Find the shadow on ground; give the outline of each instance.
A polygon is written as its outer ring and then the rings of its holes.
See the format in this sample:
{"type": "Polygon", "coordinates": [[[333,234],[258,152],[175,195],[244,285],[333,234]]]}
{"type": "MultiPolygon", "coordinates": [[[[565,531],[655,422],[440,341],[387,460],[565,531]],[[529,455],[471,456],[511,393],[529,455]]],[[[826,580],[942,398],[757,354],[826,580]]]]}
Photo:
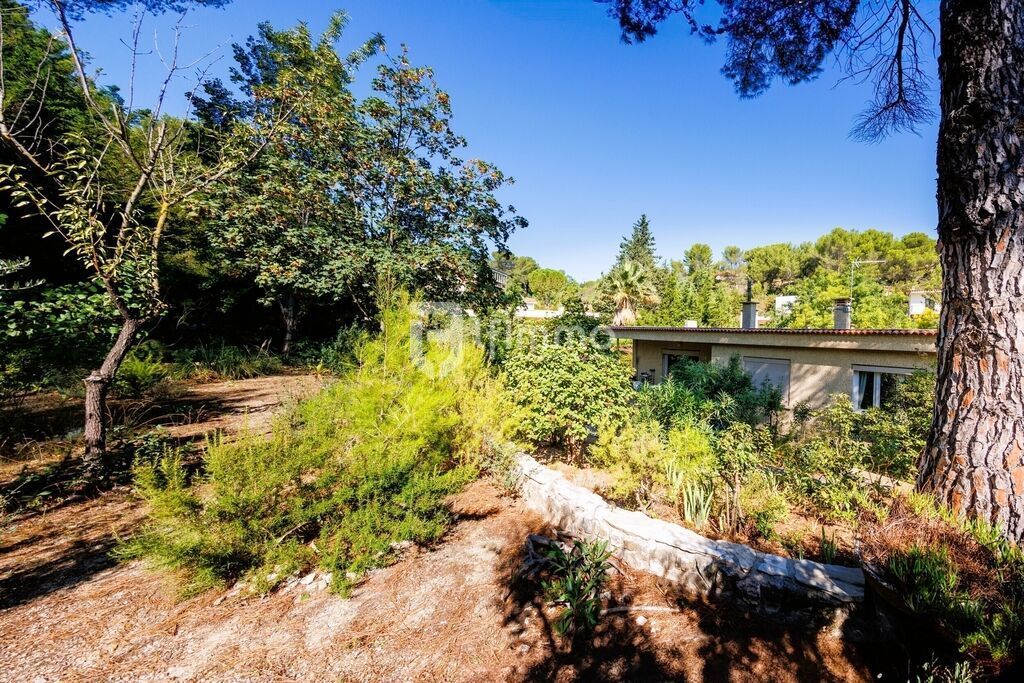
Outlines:
{"type": "Polygon", "coordinates": [[[513,680],[632,681],[726,681],[739,680],[776,681],[866,680],[899,672],[900,651],[875,639],[872,643],[864,640],[871,621],[860,613],[830,634],[823,618],[787,624],[736,608],[726,601],[711,603],[695,599],[652,577],[623,568],[615,572],[609,582],[605,601],[608,611],[593,634],[571,643],[558,636],[552,624],[557,611],[546,605],[539,580],[525,578],[520,572],[526,548],[506,559],[502,571],[510,590],[505,601],[505,628],[523,634],[525,624],[540,624],[540,642],[520,646],[525,654],[535,647],[543,651],[543,657],[531,656],[528,667],[518,670],[513,680]]]}
{"type": "Polygon", "coordinates": [[[80,539],[64,547],[59,554],[39,564],[23,564],[0,578],[0,609],[8,609],[31,601],[46,594],[71,587],[89,580],[94,575],[115,565],[117,560],[110,554],[117,540],[113,536],[101,539],[80,539]]]}

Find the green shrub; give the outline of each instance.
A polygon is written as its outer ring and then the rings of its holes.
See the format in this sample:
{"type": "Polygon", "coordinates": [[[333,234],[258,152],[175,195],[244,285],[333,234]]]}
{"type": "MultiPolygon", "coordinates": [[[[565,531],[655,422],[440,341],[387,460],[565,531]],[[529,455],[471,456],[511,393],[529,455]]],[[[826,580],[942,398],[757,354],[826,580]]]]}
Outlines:
{"type": "Polygon", "coordinates": [[[739,504],[745,519],[749,521],[756,535],[763,538],[776,538],[775,527],[789,515],[789,504],[784,492],[776,476],[769,471],[755,470],[748,475],[740,487],[739,504]]]}
{"type": "Polygon", "coordinates": [[[717,472],[725,488],[723,519],[729,528],[737,529],[745,517],[741,493],[752,472],[764,462],[766,455],[772,451],[771,436],[765,428],[754,428],[742,421],[731,425],[717,436],[714,443],[717,462],[717,472]]]}
{"type": "Polygon", "coordinates": [[[600,593],[607,579],[607,573],[610,567],[608,561],[611,556],[606,541],[587,541],[575,540],[568,554],[558,543],[552,543],[545,553],[552,577],[542,584],[549,600],[563,607],[554,624],[554,629],[561,637],[573,637],[591,632],[597,624],[601,610],[600,593]]]}
{"type": "Polygon", "coordinates": [[[113,381],[113,392],[122,397],[140,397],[168,378],[172,372],[169,365],[163,361],[163,348],[159,343],[147,340],[130,351],[122,363],[113,381]]]}
{"type": "Polygon", "coordinates": [[[409,337],[411,319],[407,304],[383,312],[382,334],[359,349],[360,366],[278,422],[272,436],[250,435],[232,443],[216,440],[207,447],[205,471],[196,482],[188,481],[177,455],[169,454],[136,469],[136,485],[153,510],[145,530],[123,548],[123,555],[147,557],[153,563],[183,572],[187,591],[195,591],[239,577],[247,577],[255,588],[268,589],[292,573],[316,566],[332,574],[333,587],[343,592],[365,571],[392,561],[397,543],[408,540],[424,544],[438,538],[452,521],[444,500],[474,476],[483,445],[503,442],[498,416],[509,413],[501,403],[502,393],[485,366],[482,349],[467,344],[455,349],[430,343],[424,359],[437,368],[445,361],[449,372],[438,377],[412,361],[409,337]]]}
{"type": "Polygon", "coordinates": [[[873,471],[904,479],[914,473],[919,455],[924,450],[926,438],[931,425],[934,402],[935,373],[928,370],[917,370],[898,383],[893,394],[881,408],[872,408],[858,414],[855,426],[856,438],[868,444],[865,465],[873,471]]]}
{"type": "Polygon", "coordinates": [[[755,387],[751,375],[745,371],[739,356],[734,356],[725,364],[682,361],[673,366],[670,376],[660,384],[643,387],[640,392],[638,402],[641,413],[656,420],[666,428],[685,422],[707,422],[716,429],[723,429],[738,421],[754,426],[773,422],[782,407],[780,392],[770,385],[755,387]]]}
{"type": "Polygon", "coordinates": [[[787,474],[794,485],[813,504],[828,517],[852,519],[859,508],[868,502],[865,484],[857,475],[857,470],[862,468],[868,457],[869,445],[856,438],[855,429],[858,417],[853,409],[849,396],[835,393],[827,407],[817,412],[808,427],[812,435],[807,438],[801,437],[791,450],[791,455],[786,458],[787,474]]]}
{"type": "Polygon", "coordinates": [[[585,441],[600,422],[623,424],[629,415],[629,403],[632,393],[629,373],[615,355],[586,340],[570,339],[561,344],[545,341],[532,344],[518,344],[512,348],[504,365],[508,386],[514,400],[523,410],[523,419],[520,432],[523,437],[536,443],[553,443],[563,446],[571,458],[576,459],[582,454],[585,441]]]}
{"type": "Polygon", "coordinates": [[[597,437],[590,450],[589,457],[590,462],[611,472],[615,481],[610,489],[603,492],[607,497],[619,503],[643,510],[650,504],[656,483],[664,480],[664,467],[671,459],[667,446],[656,423],[646,422],[634,422],[630,420],[621,426],[605,421],[599,428],[597,437]]]}
{"type": "Polygon", "coordinates": [[[296,344],[289,358],[291,364],[303,366],[317,372],[325,372],[340,376],[352,370],[357,363],[356,351],[366,342],[367,332],[359,326],[342,327],[333,340],[319,344],[302,341],[296,344]]]}
{"type": "Polygon", "coordinates": [[[178,351],[175,355],[176,374],[184,378],[211,379],[246,379],[280,372],[283,364],[280,359],[270,353],[264,348],[253,348],[233,346],[222,343],[219,344],[201,345],[195,348],[178,351]]]}

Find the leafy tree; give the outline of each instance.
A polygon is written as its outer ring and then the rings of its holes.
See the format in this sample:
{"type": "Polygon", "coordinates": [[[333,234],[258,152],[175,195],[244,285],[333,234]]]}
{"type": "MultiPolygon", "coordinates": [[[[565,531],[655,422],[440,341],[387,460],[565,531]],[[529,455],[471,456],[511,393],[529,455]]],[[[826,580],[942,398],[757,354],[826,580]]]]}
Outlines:
{"type": "Polygon", "coordinates": [[[729,326],[735,319],[738,308],[738,297],[729,291],[723,283],[719,282],[711,248],[705,244],[698,243],[690,247],[684,255],[685,270],[681,282],[682,309],[686,319],[692,319],[704,326],[729,326]]]}
{"type": "Polygon", "coordinates": [[[620,249],[614,268],[619,268],[627,262],[631,261],[647,269],[653,269],[656,265],[656,254],[655,241],[646,214],[642,214],[640,218],[634,223],[630,237],[623,239],[620,245],[620,249]]]}
{"type": "MultiPolygon", "coordinates": [[[[337,189],[351,183],[352,158],[357,152],[362,131],[349,85],[354,70],[380,47],[380,37],[374,37],[343,59],[333,48],[341,38],[348,17],[340,13],[333,16],[325,33],[315,42],[304,24],[288,31],[278,31],[268,24],[259,25],[259,39],[250,39],[245,49],[236,45],[236,58],[240,66],[233,70],[232,80],[251,96],[247,102],[227,106],[251,123],[236,129],[250,147],[270,142],[244,176],[210,194],[207,210],[215,240],[236,267],[253,278],[263,293],[262,302],[279,306],[285,329],[282,352],[289,352],[299,311],[305,300],[336,301],[350,292],[357,274],[351,269],[352,255],[361,241],[362,229],[354,217],[354,201],[337,189]],[[289,111],[283,122],[267,118],[264,112],[289,111]]],[[[226,98],[218,85],[207,90],[210,100],[197,99],[207,112],[219,109],[211,105],[215,98],[226,98]]]]}
{"type": "Polygon", "coordinates": [[[16,160],[0,167],[2,188],[43,217],[92,281],[101,287],[121,319],[120,330],[99,367],[85,378],[85,461],[88,472],[99,477],[106,471],[106,395],[119,367],[148,325],[159,318],[164,308],[160,287],[160,268],[164,233],[178,211],[247,160],[231,145],[221,146],[215,163],[203,163],[193,151],[193,131],[184,121],[164,115],[163,108],[171,81],[183,69],[176,50],[165,58],[168,72],[152,109],[139,110],[97,90],[85,70],[84,58],[76,46],[72,20],[63,2],[51,2],[65,37],[51,41],[31,83],[22,90],[19,102],[9,97],[0,72],[0,140],[16,160]],[[46,98],[53,78],[66,80],[65,87],[78,87],[88,113],[95,120],[98,134],[69,133],[55,146],[31,121],[35,111],[24,106],[25,102],[46,98]],[[72,69],[45,68],[66,56],[70,59],[72,69]]]}
{"type": "Polygon", "coordinates": [[[530,291],[538,300],[543,307],[554,308],[561,303],[570,283],[569,279],[563,272],[548,268],[539,268],[530,272],[528,279],[530,291]]]}
{"type": "Polygon", "coordinates": [[[612,301],[615,307],[615,313],[611,324],[626,326],[636,323],[636,306],[641,305],[654,305],[660,301],[652,278],[651,271],[631,261],[625,261],[622,266],[611,273],[605,281],[605,296],[612,301]]]}
{"type": "Polygon", "coordinates": [[[502,255],[496,251],[492,257],[492,266],[496,269],[505,273],[509,276],[510,282],[518,284],[521,289],[525,290],[529,287],[528,280],[530,274],[540,266],[534,258],[527,256],[511,255],[513,254],[502,255]]]}
{"type": "Polygon", "coordinates": [[[762,94],[776,78],[795,84],[817,78],[825,60],[836,54],[849,66],[852,75],[874,83],[874,95],[854,127],[854,135],[867,140],[910,129],[931,116],[928,95],[930,76],[921,65],[921,51],[939,34],[939,59],[938,210],[939,254],[943,269],[943,308],[938,344],[938,377],[934,423],[920,463],[917,485],[961,513],[990,522],[1017,541],[1024,538],[1024,355],[1024,326],[1018,324],[1024,312],[1018,281],[1024,258],[1024,148],[1019,131],[1020,103],[1024,96],[1024,6],[1013,0],[946,0],[939,5],[937,28],[930,25],[917,0],[820,0],[798,4],[776,0],[719,0],[720,14],[698,0],[607,0],[626,40],[643,40],[655,35],[659,23],[678,13],[701,38],[727,40],[725,73],[743,97],[762,94]],[[701,21],[702,9],[713,13],[710,21],[701,21]]]}
{"type": "Polygon", "coordinates": [[[359,109],[365,126],[352,185],[346,189],[355,202],[355,215],[363,226],[363,241],[351,255],[364,283],[373,283],[381,273],[433,300],[467,301],[480,310],[495,302],[499,295],[488,260],[491,249],[505,250],[510,234],[528,223],[510,207],[501,205],[494,193],[513,181],[493,165],[478,159],[463,160],[457,154],[468,143],[451,128],[452,111],[449,95],[435,85],[432,69],[413,66],[405,49],[380,66],[372,85],[374,94],[363,101],[359,109]]]}

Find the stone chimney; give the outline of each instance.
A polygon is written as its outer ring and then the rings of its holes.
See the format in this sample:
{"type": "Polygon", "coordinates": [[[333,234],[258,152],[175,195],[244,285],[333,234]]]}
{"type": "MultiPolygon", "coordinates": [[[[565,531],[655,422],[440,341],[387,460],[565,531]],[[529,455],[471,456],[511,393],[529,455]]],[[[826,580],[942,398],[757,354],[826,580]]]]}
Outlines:
{"type": "Polygon", "coordinates": [[[852,328],[852,303],[850,298],[837,298],[834,303],[834,328],[838,330],[847,330],[852,328]]]}
{"type": "Polygon", "coordinates": [[[758,327],[757,316],[757,305],[752,296],[752,280],[748,279],[747,290],[747,300],[742,304],[741,327],[744,329],[754,329],[758,327]]]}

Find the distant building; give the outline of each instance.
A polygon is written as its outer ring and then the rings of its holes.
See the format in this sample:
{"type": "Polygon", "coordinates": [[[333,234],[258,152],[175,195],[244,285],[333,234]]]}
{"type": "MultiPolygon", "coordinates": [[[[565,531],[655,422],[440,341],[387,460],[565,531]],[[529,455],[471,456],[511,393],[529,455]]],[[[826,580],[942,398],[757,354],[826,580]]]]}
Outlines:
{"type": "Polygon", "coordinates": [[[507,289],[510,279],[508,273],[492,268],[492,273],[496,285],[502,289],[507,289]]]}
{"type": "Polygon", "coordinates": [[[790,314],[794,305],[798,302],[799,297],[795,295],[782,295],[775,298],[774,306],[775,316],[785,316],[790,314]]]}
{"type": "Polygon", "coordinates": [[[545,319],[556,318],[563,314],[564,308],[560,306],[556,309],[546,309],[538,307],[538,301],[532,297],[527,297],[523,299],[523,304],[515,310],[515,316],[519,318],[528,319],[545,319]]]}
{"type": "Polygon", "coordinates": [[[912,316],[920,315],[928,311],[939,313],[939,306],[937,302],[931,295],[931,293],[924,291],[911,291],[908,298],[908,314],[912,316]]]}

